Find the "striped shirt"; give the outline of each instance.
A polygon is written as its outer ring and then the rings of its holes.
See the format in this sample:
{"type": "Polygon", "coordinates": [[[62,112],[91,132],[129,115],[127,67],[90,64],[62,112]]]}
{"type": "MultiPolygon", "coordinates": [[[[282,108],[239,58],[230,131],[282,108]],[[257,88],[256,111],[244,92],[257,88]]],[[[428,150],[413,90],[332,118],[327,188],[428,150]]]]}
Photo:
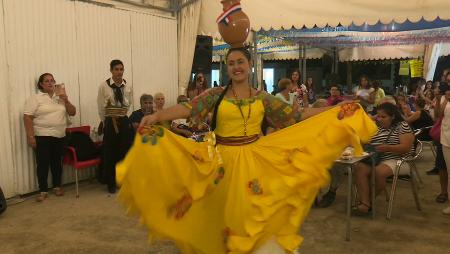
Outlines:
{"type": "MultiPolygon", "coordinates": [[[[391,129],[385,129],[381,127],[378,127],[378,130],[375,136],[371,140],[370,144],[375,146],[376,145],[384,144],[391,145],[396,145],[400,144],[400,135],[409,133],[413,133],[411,127],[404,121],[399,123],[395,126],[392,126],[391,129]]],[[[413,151],[413,146],[410,152],[403,154],[399,154],[395,153],[387,152],[380,153],[380,160],[383,161],[394,159],[394,160],[398,160],[405,156],[410,155],[413,151]]]]}

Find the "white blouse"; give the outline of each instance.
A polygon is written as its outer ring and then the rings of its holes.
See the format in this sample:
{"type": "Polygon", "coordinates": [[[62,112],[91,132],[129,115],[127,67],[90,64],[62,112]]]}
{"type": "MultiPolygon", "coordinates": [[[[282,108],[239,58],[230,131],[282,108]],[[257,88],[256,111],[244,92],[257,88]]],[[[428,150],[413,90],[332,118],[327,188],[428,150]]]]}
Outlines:
{"type": "Polygon", "coordinates": [[[296,100],[296,95],[293,93],[289,93],[289,101],[287,100],[286,99],[283,95],[284,94],[278,93],[274,96],[280,99],[284,102],[290,104],[288,105],[293,105],[295,98],[296,100]]]}
{"type": "Polygon", "coordinates": [[[64,101],[60,100],[58,96],[54,95],[51,97],[46,93],[39,91],[37,94],[33,95],[26,101],[23,114],[33,116],[33,124],[34,132],[35,136],[48,136],[60,138],[65,137],[65,130],[68,124],[68,115],[65,106],[64,101]]]}
{"type": "MultiPolygon", "coordinates": [[[[121,85],[124,85],[121,89],[123,94],[123,105],[116,101],[115,98],[113,89],[108,85],[106,81],[102,82],[99,87],[97,99],[98,109],[99,115],[102,122],[105,118],[105,109],[107,106],[122,107],[129,109],[131,105],[132,99],[132,93],[130,85],[127,85],[125,81],[123,80],[121,85]]],[[[114,84],[113,78],[109,78],[110,84],[114,84]]]]}

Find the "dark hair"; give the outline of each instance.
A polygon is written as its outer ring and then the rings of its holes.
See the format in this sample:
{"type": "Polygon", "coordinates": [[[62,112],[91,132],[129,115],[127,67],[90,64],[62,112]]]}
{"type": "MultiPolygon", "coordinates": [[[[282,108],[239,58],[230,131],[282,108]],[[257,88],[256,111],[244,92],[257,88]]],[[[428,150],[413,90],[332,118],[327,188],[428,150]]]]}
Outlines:
{"type": "Polygon", "coordinates": [[[110,64],[110,69],[112,70],[115,66],[120,65],[124,66],[123,62],[121,60],[115,59],[111,61],[110,64]]]}
{"type": "Polygon", "coordinates": [[[203,80],[202,89],[207,89],[208,87],[208,82],[203,72],[197,72],[194,76],[193,80],[188,84],[187,92],[195,89],[196,87],[196,82],[199,74],[203,75],[203,80]]]}
{"type": "Polygon", "coordinates": [[[358,86],[361,87],[361,82],[362,84],[361,80],[364,79],[366,79],[368,83],[368,85],[369,89],[371,85],[370,84],[370,80],[368,76],[369,75],[363,74],[362,74],[359,79],[359,83],[358,86]]]}
{"type": "Polygon", "coordinates": [[[228,59],[229,55],[233,52],[237,52],[236,51],[240,52],[245,56],[248,61],[251,61],[252,59],[251,54],[247,47],[241,47],[239,48],[230,48],[227,53],[226,55],[226,59],[228,59]]]}
{"type": "Polygon", "coordinates": [[[404,120],[397,106],[391,103],[387,102],[381,104],[377,107],[377,111],[378,113],[381,109],[383,111],[392,118],[391,128],[396,126],[400,123],[404,121],[404,120]]]}
{"type": "Polygon", "coordinates": [[[381,86],[381,82],[377,80],[376,80],[372,82],[372,87],[377,88],[379,88],[381,86]]]}
{"type": "Polygon", "coordinates": [[[415,104],[422,109],[425,107],[426,103],[426,102],[425,100],[421,98],[417,98],[415,101],[415,104]]]}
{"type": "Polygon", "coordinates": [[[332,84],[329,86],[329,90],[331,90],[331,88],[336,87],[338,91],[339,91],[341,95],[343,94],[341,86],[337,84],[332,84]]]}
{"type": "Polygon", "coordinates": [[[188,99],[186,95],[179,95],[177,98],[177,104],[178,104],[182,102],[188,102],[188,99]]]}
{"type": "Polygon", "coordinates": [[[44,73],[40,75],[38,80],[37,87],[38,89],[42,91],[43,89],[42,85],[41,85],[43,82],[45,77],[48,76],[52,76],[50,77],[54,78],[52,74],[50,73],[44,73]]]}
{"type": "Polygon", "coordinates": [[[289,79],[293,80],[292,79],[292,76],[296,71],[299,75],[299,79],[298,81],[295,85],[299,85],[299,83],[297,83],[302,81],[301,80],[302,75],[299,69],[295,69],[291,71],[289,75],[289,79]]]}
{"type": "MultiPolygon", "coordinates": [[[[311,87],[312,88],[314,88],[314,81],[313,77],[307,77],[305,85],[308,86],[308,79],[311,79],[312,80],[311,87]]],[[[309,91],[309,88],[308,89],[309,91]]]]}
{"type": "MultiPolygon", "coordinates": [[[[211,130],[215,130],[215,129],[217,125],[217,114],[218,108],[229,88],[232,84],[232,80],[230,78],[229,82],[224,89],[217,100],[214,106],[213,115],[211,123],[211,130]]],[[[239,51],[240,52],[245,56],[248,61],[251,61],[251,55],[249,51],[246,47],[242,47],[240,48],[230,48],[226,55],[226,59],[228,59],[229,55],[233,52],[239,51]]]]}
{"type": "Polygon", "coordinates": [[[140,98],[140,102],[141,104],[145,101],[153,101],[153,96],[149,94],[142,94],[140,98]]]}

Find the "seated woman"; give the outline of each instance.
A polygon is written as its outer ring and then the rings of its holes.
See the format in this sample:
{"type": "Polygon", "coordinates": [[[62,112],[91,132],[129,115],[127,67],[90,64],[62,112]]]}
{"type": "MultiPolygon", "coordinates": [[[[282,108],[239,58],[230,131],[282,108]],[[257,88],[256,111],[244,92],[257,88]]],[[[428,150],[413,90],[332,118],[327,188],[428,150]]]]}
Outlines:
{"type": "MultiPolygon", "coordinates": [[[[427,127],[433,126],[434,123],[432,118],[430,115],[424,108],[426,104],[425,100],[421,98],[418,98],[414,103],[414,105],[416,109],[416,111],[411,113],[412,114],[405,118],[405,121],[415,130],[416,130],[427,127]]],[[[426,141],[431,141],[432,139],[429,135],[429,130],[420,133],[417,137],[419,140],[426,141]]]]}
{"type": "MultiPolygon", "coordinates": [[[[377,133],[372,139],[370,143],[379,154],[379,161],[375,168],[376,178],[376,194],[382,192],[385,188],[387,178],[393,175],[396,165],[396,161],[407,155],[412,151],[415,138],[409,125],[403,119],[400,112],[396,106],[390,103],[382,103],[377,109],[377,119],[379,127],[377,133]]],[[[369,181],[371,174],[371,169],[369,164],[362,162],[355,165],[356,188],[359,194],[359,203],[355,210],[358,213],[366,214],[371,210],[369,181]]],[[[401,172],[408,169],[408,164],[402,164],[401,172]]]]}
{"type": "MultiPolygon", "coordinates": [[[[185,137],[191,137],[193,133],[191,129],[189,128],[187,119],[175,119],[177,120],[173,120],[171,124],[171,130],[175,133],[185,137]]],[[[177,104],[181,104],[186,103],[189,101],[187,97],[184,95],[179,95],[177,98],[177,104]]]]}
{"type": "Polygon", "coordinates": [[[290,92],[294,86],[291,80],[286,78],[282,79],[278,82],[278,88],[280,92],[276,94],[276,97],[280,99],[284,102],[288,103],[289,105],[293,105],[293,104],[295,100],[295,94],[290,92]]]}
{"type": "Polygon", "coordinates": [[[415,108],[411,104],[409,98],[407,98],[404,94],[400,94],[396,96],[396,98],[397,106],[400,111],[401,114],[406,117],[410,116],[415,110],[415,108]]]}

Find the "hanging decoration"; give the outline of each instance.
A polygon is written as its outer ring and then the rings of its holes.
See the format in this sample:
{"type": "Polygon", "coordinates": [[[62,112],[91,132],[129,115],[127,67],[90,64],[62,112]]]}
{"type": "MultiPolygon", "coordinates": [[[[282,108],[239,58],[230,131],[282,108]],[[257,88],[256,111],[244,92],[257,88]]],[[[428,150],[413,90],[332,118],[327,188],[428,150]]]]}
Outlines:
{"type": "Polygon", "coordinates": [[[421,77],[423,76],[423,69],[424,61],[421,59],[413,59],[415,60],[410,60],[409,63],[411,72],[411,76],[412,78],[421,77]]]}

